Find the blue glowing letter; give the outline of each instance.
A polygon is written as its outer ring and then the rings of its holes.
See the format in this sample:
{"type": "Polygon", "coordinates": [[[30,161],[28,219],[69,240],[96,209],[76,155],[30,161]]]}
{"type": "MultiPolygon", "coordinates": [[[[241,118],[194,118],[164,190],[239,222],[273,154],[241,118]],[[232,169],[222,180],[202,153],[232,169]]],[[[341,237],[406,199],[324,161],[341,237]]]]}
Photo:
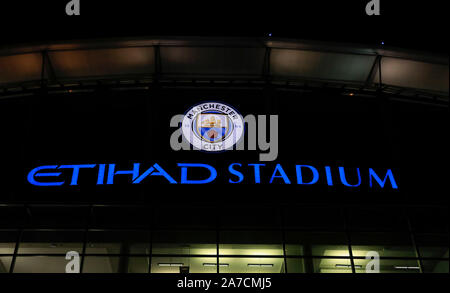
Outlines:
{"type": "Polygon", "coordinates": [[[238,183],[242,182],[244,177],[242,173],[238,171],[233,169],[233,167],[234,165],[243,166],[239,163],[232,163],[231,165],[230,163],[229,169],[228,167],[230,173],[237,176],[239,178],[238,181],[233,181],[230,179],[229,178],[229,183],[238,183]]]}
{"type": "Polygon", "coordinates": [[[329,166],[325,166],[326,175],[327,183],[329,186],[333,186],[333,182],[332,177],[331,170],[329,166]]]}
{"type": "Polygon", "coordinates": [[[355,168],[357,169],[358,179],[358,183],[356,185],[352,185],[348,183],[346,178],[345,175],[345,171],[344,167],[339,167],[339,172],[341,181],[345,186],[352,187],[356,187],[360,185],[361,183],[361,179],[360,172],[359,168],[355,168]]]}
{"type": "Polygon", "coordinates": [[[132,180],[135,180],[139,175],[139,168],[140,164],[138,163],[134,163],[134,165],[133,170],[129,171],[119,171],[115,172],[115,164],[109,164],[109,166],[107,184],[113,184],[113,179],[115,175],[124,174],[131,174],[133,175],[132,180]]]}
{"type": "Polygon", "coordinates": [[[133,182],[133,184],[137,184],[141,182],[145,177],[150,176],[162,176],[166,178],[171,184],[176,184],[177,182],[163,169],[156,163],[154,165],[147,170],[141,175],[136,179],[133,182]],[[158,171],[156,172],[155,173],[155,168],[158,171]]]}
{"type": "Polygon", "coordinates": [[[82,165],[61,165],[58,169],[72,168],[73,170],[72,179],[70,185],[77,185],[77,182],[80,168],[93,168],[97,165],[93,164],[84,164],[82,165]]]}
{"type": "Polygon", "coordinates": [[[255,174],[255,183],[260,183],[260,166],[265,166],[265,164],[248,164],[248,166],[254,166],[255,174]]]}
{"type": "Polygon", "coordinates": [[[277,164],[272,176],[269,183],[272,183],[274,178],[283,178],[286,184],[291,184],[290,180],[289,179],[283,169],[280,164],[277,164]],[[280,175],[276,175],[277,171],[281,174],[280,175]]]}
{"type": "Polygon", "coordinates": [[[319,177],[319,174],[316,168],[313,167],[308,165],[296,165],[297,179],[297,183],[300,184],[304,184],[309,185],[314,184],[318,181],[319,177]],[[307,183],[303,182],[301,168],[304,167],[305,167],[309,169],[313,172],[313,178],[311,182],[307,183]]]}
{"type": "Polygon", "coordinates": [[[101,185],[104,184],[104,178],[106,166],[106,164],[99,164],[99,169],[98,176],[97,185],[101,185]]]}
{"type": "Polygon", "coordinates": [[[392,171],[389,169],[387,170],[386,175],[383,181],[381,181],[381,180],[372,168],[369,168],[369,179],[370,187],[372,187],[372,176],[378,184],[382,187],[383,189],[388,177],[390,179],[391,185],[393,189],[397,189],[398,187],[394,178],[392,171]]]}
{"type": "Polygon", "coordinates": [[[46,169],[56,169],[58,165],[49,165],[47,166],[41,166],[34,169],[30,171],[27,177],[29,183],[30,183],[37,186],[59,186],[65,183],[63,182],[65,181],[59,182],[47,182],[45,183],[36,181],[34,177],[44,177],[53,176],[57,177],[57,176],[61,175],[61,172],[53,173],[37,173],[41,170],[46,169]]]}
{"type": "Polygon", "coordinates": [[[212,181],[217,177],[217,173],[214,167],[211,166],[206,164],[198,164],[192,163],[194,164],[189,164],[179,163],[178,166],[182,167],[181,172],[181,178],[180,183],[183,184],[203,184],[208,183],[212,181]],[[187,177],[187,168],[189,167],[201,167],[206,168],[210,171],[211,175],[207,179],[203,180],[188,180],[187,177]]]}

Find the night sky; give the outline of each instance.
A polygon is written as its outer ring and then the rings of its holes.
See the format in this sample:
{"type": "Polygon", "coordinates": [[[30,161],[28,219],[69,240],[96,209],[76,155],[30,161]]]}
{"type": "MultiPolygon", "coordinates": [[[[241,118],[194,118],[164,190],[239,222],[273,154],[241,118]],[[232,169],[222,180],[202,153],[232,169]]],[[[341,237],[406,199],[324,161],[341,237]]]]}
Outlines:
{"type": "Polygon", "coordinates": [[[52,41],[97,38],[155,36],[219,36],[242,37],[261,37],[288,38],[362,44],[372,47],[396,47],[447,54],[448,50],[445,34],[446,21],[443,1],[422,1],[418,3],[411,1],[381,1],[381,16],[366,16],[365,11],[366,0],[352,1],[275,1],[271,3],[234,1],[140,1],[136,0],[120,1],[111,1],[101,0],[91,1],[81,0],[81,16],[66,16],[65,11],[66,0],[62,0],[58,3],[43,1],[14,1],[0,6],[0,23],[2,30],[1,46],[10,46],[15,44],[38,43],[52,41]]]}

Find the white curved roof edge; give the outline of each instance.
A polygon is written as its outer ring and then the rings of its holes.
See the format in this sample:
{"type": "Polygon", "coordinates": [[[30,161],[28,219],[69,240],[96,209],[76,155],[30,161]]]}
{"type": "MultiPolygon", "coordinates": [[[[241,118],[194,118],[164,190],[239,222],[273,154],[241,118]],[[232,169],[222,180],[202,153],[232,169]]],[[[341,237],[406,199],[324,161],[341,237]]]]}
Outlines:
{"type": "Polygon", "coordinates": [[[89,49],[158,46],[205,47],[268,48],[304,50],[365,55],[379,55],[388,57],[399,58],[445,65],[449,65],[449,59],[447,55],[397,48],[387,46],[371,47],[354,43],[339,43],[316,41],[293,39],[270,38],[216,37],[141,37],[137,38],[120,38],[92,39],[50,42],[45,42],[33,44],[16,45],[9,47],[0,47],[0,56],[4,56],[36,52],[45,51],[55,51],[89,49]]]}

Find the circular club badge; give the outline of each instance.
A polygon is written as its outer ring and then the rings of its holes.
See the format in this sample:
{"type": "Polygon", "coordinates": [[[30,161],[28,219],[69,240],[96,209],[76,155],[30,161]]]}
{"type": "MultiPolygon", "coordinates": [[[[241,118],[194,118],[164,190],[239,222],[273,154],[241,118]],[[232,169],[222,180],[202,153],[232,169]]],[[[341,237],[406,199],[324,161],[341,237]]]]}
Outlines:
{"type": "Polygon", "coordinates": [[[217,152],[231,149],[242,137],[244,129],[244,122],[242,117],[238,111],[229,105],[217,102],[205,102],[192,107],[188,110],[185,115],[182,122],[182,131],[184,138],[188,141],[197,149],[210,152],[217,152]]]}

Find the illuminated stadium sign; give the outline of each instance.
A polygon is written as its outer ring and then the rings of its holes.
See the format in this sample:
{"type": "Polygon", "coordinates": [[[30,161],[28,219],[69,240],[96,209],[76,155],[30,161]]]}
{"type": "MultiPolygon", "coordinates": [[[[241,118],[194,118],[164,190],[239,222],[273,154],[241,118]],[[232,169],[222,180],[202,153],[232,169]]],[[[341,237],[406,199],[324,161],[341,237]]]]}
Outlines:
{"type": "Polygon", "coordinates": [[[234,184],[245,183],[256,184],[270,184],[275,183],[305,185],[313,185],[319,182],[319,178],[328,186],[342,185],[353,189],[367,183],[370,188],[384,188],[389,186],[393,189],[399,189],[391,169],[376,172],[373,168],[368,168],[363,171],[358,168],[350,168],[325,166],[320,168],[309,165],[295,165],[289,167],[296,170],[293,174],[288,174],[280,163],[271,168],[265,164],[259,163],[242,164],[238,163],[230,163],[226,172],[221,169],[219,173],[216,168],[209,164],[193,163],[178,163],[177,167],[181,170],[176,177],[173,171],[171,175],[163,167],[156,163],[145,168],[141,168],[141,163],[134,163],[132,170],[117,170],[116,164],[88,164],[66,165],[46,165],[37,167],[28,172],[27,181],[31,184],[37,186],[60,186],[65,185],[78,186],[80,173],[86,172],[90,168],[97,179],[91,181],[92,184],[101,185],[114,185],[116,177],[120,176],[127,179],[127,183],[134,184],[151,183],[153,176],[161,177],[170,184],[205,184],[214,182],[218,176],[226,176],[227,183],[234,184]],[[271,175],[269,180],[262,180],[261,171],[271,175]],[[201,176],[192,173],[199,170],[203,172],[201,176]],[[71,179],[66,181],[63,177],[71,179]],[[191,175],[188,174],[191,169],[191,175]]]}

